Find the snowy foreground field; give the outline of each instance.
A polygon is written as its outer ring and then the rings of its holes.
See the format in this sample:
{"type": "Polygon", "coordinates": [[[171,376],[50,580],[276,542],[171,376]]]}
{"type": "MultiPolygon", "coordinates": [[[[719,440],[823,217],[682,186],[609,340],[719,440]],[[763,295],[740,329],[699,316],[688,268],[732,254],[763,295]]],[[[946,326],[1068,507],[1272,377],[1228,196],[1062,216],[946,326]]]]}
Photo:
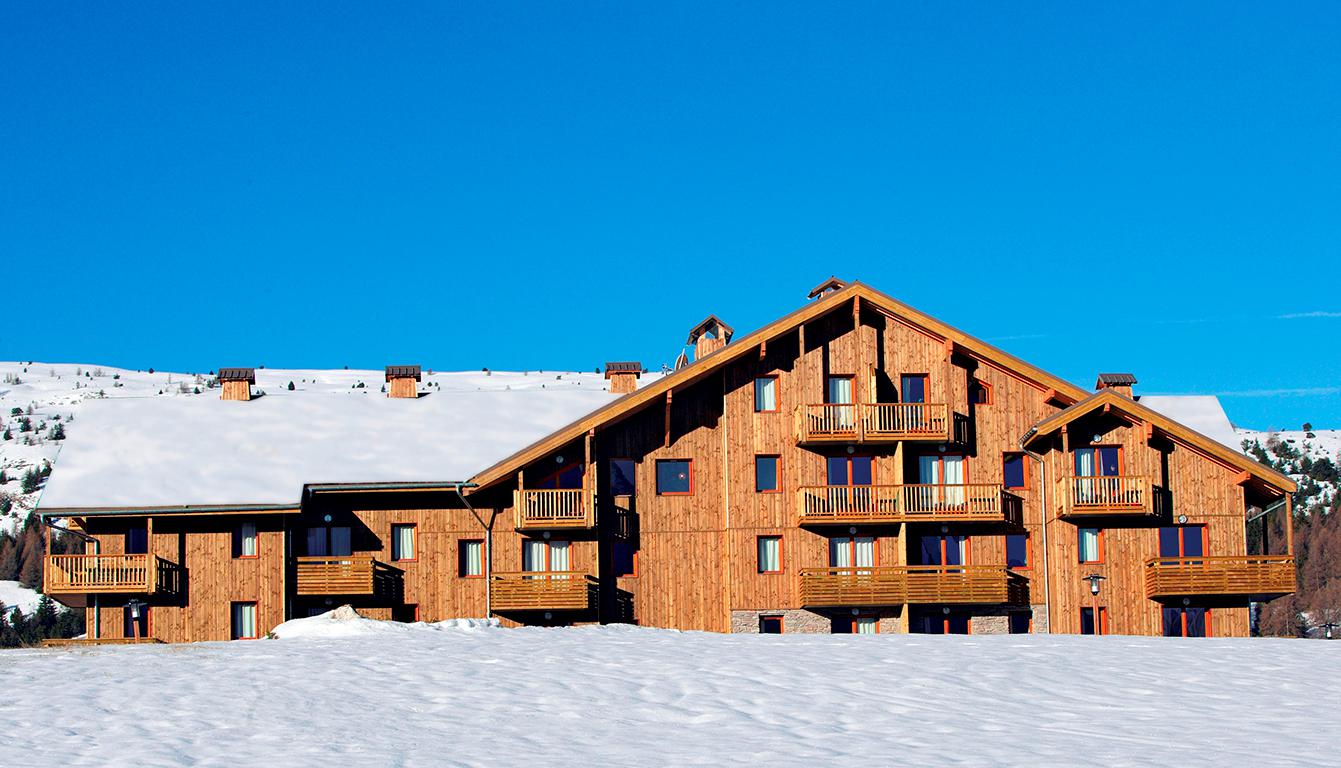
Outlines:
{"type": "Polygon", "coordinates": [[[262,765],[311,766],[788,764],[793,765],[1318,765],[1337,758],[1331,702],[1341,679],[1341,643],[1276,640],[1192,640],[1124,637],[732,636],[619,627],[506,629],[464,625],[408,625],[318,617],[281,625],[278,640],[187,645],[0,651],[0,732],[23,735],[3,748],[7,765],[262,765]]]}

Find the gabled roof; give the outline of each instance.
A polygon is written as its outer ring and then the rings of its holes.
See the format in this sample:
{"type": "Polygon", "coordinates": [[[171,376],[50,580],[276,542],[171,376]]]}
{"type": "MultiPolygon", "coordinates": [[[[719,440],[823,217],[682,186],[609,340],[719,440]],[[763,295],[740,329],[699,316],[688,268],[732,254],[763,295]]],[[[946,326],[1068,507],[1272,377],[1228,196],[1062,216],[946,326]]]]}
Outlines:
{"type": "Polygon", "coordinates": [[[820,297],[783,317],[715,352],[572,423],[477,474],[472,480],[481,489],[496,483],[522,466],[580,437],[589,430],[610,425],[652,403],[664,399],[666,392],[689,385],[747,354],[757,353],[758,345],[795,329],[806,322],[847,306],[855,299],[864,302],[867,307],[920,329],[962,353],[993,363],[1036,385],[1042,390],[1054,390],[1057,396],[1072,401],[1083,399],[1088,391],[1045,371],[944,323],[862,283],[854,281],[843,288],[820,297]]]}
{"type": "Polygon", "coordinates": [[[692,329],[688,338],[688,344],[693,344],[701,336],[710,331],[715,327],[720,328],[726,340],[730,340],[734,333],[734,329],[719,318],[714,315],[709,315],[708,317],[692,329]]]}
{"type": "Polygon", "coordinates": [[[1026,447],[1038,438],[1050,434],[1084,416],[1105,407],[1118,411],[1140,422],[1152,425],[1172,438],[1221,463],[1247,472],[1270,486],[1285,492],[1293,492],[1297,485],[1288,477],[1223,444],[1113,390],[1104,389],[1065,409],[1042,420],[1033,426],[1021,441],[1026,447]]]}

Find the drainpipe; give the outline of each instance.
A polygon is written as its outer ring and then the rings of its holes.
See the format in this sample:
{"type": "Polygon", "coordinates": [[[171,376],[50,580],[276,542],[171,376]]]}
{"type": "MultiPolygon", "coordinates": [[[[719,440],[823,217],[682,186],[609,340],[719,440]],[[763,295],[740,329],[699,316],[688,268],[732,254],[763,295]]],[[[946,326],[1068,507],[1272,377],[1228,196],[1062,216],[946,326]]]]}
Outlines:
{"type": "Polygon", "coordinates": [[[486,531],[486,537],[484,558],[486,593],[486,619],[492,618],[491,598],[492,584],[492,536],[493,528],[498,512],[494,510],[486,524],[480,515],[467,499],[462,491],[462,487],[477,487],[473,483],[456,483],[454,489],[458,497],[472,515],[486,531]]]}
{"type": "Polygon", "coordinates": [[[1025,448],[1025,442],[1033,436],[1035,430],[1031,429],[1020,441],[1020,447],[1025,455],[1037,462],[1041,503],[1042,561],[1043,587],[1045,614],[1047,621],[1049,634],[1053,633],[1053,624],[1051,618],[1052,601],[1048,586],[1049,581],[1048,558],[1048,483],[1043,470],[1045,466],[1044,457],[1025,448]]]}

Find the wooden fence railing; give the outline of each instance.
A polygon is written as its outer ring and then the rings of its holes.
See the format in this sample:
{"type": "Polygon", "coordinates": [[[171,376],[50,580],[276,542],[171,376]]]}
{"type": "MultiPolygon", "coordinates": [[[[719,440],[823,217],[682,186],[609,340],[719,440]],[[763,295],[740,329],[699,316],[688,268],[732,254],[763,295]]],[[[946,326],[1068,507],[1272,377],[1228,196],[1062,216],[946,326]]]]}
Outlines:
{"type": "Polygon", "coordinates": [[[400,570],[376,560],[372,555],[364,554],[342,556],[299,556],[294,558],[295,576],[295,594],[300,595],[369,595],[380,594],[390,588],[390,582],[400,574],[400,570]]]}
{"type": "Polygon", "coordinates": [[[594,506],[591,493],[583,489],[526,489],[514,491],[514,507],[516,511],[516,525],[517,529],[536,528],[592,528],[595,523],[594,506]]]}
{"type": "Polygon", "coordinates": [[[1258,556],[1244,555],[1240,556],[1211,556],[1180,558],[1159,557],[1148,559],[1144,567],[1146,596],[1150,598],[1163,597],[1239,595],[1281,595],[1293,593],[1296,589],[1296,573],[1294,557],[1270,555],[1258,556]]]}
{"type": "Polygon", "coordinates": [[[812,486],[798,488],[798,517],[801,523],[865,523],[926,521],[935,522],[995,522],[1018,523],[1019,505],[1014,496],[1005,492],[1000,484],[932,484],[812,486]]]}
{"type": "Polygon", "coordinates": [[[861,405],[862,436],[864,440],[904,440],[915,439],[945,441],[950,439],[949,408],[947,404],[924,403],[878,403],[861,405]]]}
{"type": "Polygon", "coordinates": [[[833,440],[834,441],[859,441],[857,406],[853,404],[810,404],[797,407],[797,432],[798,440],[806,442],[833,440]]]}
{"type": "Polygon", "coordinates": [[[1150,477],[1131,475],[1127,476],[1071,476],[1062,478],[1064,504],[1063,515],[1121,514],[1142,515],[1152,514],[1155,509],[1152,498],[1152,485],[1150,477]]]}
{"type": "Polygon", "coordinates": [[[44,590],[48,593],[114,593],[137,594],[176,593],[180,588],[181,567],[156,555],[142,554],[61,554],[47,556],[44,565],[44,590]]]}
{"type": "Polygon", "coordinates": [[[1027,594],[1027,580],[1002,566],[876,566],[872,567],[812,568],[800,570],[800,591],[803,605],[818,607],[852,607],[909,604],[1002,604],[1023,602],[1027,594]]]}
{"type": "Polygon", "coordinates": [[[494,573],[490,582],[490,596],[492,609],[496,611],[549,610],[586,610],[593,604],[598,582],[595,577],[585,573],[573,571],[531,571],[519,572],[494,573]]]}

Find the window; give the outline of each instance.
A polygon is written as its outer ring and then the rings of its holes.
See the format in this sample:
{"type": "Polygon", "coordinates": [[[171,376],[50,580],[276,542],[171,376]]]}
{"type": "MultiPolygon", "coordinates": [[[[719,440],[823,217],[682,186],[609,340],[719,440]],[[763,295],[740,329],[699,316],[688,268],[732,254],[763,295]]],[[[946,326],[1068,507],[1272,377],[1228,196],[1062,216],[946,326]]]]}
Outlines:
{"type": "Polygon", "coordinates": [[[991,405],[993,401],[992,389],[991,385],[976,378],[970,380],[969,389],[969,394],[970,402],[976,405],[991,405]]]}
{"type": "Polygon", "coordinates": [[[543,478],[535,485],[536,489],[553,490],[577,490],[583,488],[584,466],[581,462],[561,467],[543,478]]]}
{"type": "Polygon", "coordinates": [[[923,535],[921,539],[920,565],[949,566],[967,565],[969,558],[969,541],[967,536],[957,535],[923,535]]]}
{"type": "Polygon", "coordinates": [[[1078,563],[1102,563],[1104,559],[1103,530],[1094,528],[1079,528],[1078,533],[1078,563]]]}
{"type": "Polygon", "coordinates": [[[1189,526],[1171,526],[1161,527],[1158,534],[1159,554],[1160,558],[1190,558],[1201,557],[1205,555],[1206,529],[1201,525],[1191,525],[1189,526]]]}
{"type": "Polygon", "coordinates": [[[757,540],[757,571],[761,574],[776,574],[782,572],[782,539],[778,536],[759,536],[757,540]]]}
{"type": "Polygon", "coordinates": [[[636,491],[635,472],[635,461],[627,459],[613,459],[609,462],[610,478],[610,493],[615,496],[634,496],[636,491]]]}
{"type": "Polygon", "coordinates": [[[232,639],[237,640],[258,638],[257,607],[256,602],[235,602],[231,604],[232,612],[232,639]]]}
{"type": "Polygon", "coordinates": [[[873,567],[877,564],[876,545],[876,538],[868,536],[856,537],[834,537],[829,539],[829,568],[873,567]]]}
{"type": "Polygon", "coordinates": [[[755,468],[756,492],[763,493],[775,493],[781,491],[779,469],[780,458],[775,455],[760,455],[755,457],[755,468]]]}
{"type": "Polygon", "coordinates": [[[1081,630],[1081,635],[1105,635],[1109,634],[1107,607],[1098,607],[1099,617],[1098,623],[1095,622],[1095,608],[1080,608],[1081,630]]]}
{"type": "Polygon", "coordinates": [[[233,558],[256,558],[258,554],[257,527],[255,522],[243,522],[234,530],[233,553],[233,558]]]}
{"type": "Polygon", "coordinates": [[[482,578],[484,574],[484,542],[480,540],[458,540],[458,576],[464,578],[482,578]]]}
{"type": "Polygon", "coordinates": [[[971,633],[970,619],[967,614],[955,612],[948,614],[938,612],[933,614],[924,614],[918,619],[910,623],[910,631],[925,634],[950,634],[967,635],[971,633]]]}
{"type": "Polygon", "coordinates": [[[630,543],[617,541],[613,545],[612,554],[614,574],[617,577],[636,577],[638,573],[638,552],[630,543]]]}
{"type": "Polygon", "coordinates": [[[305,553],[310,556],[333,556],[340,557],[352,555],[351,527],[346,526],[335,526],[331,527],[310,527],[305,530],[305,553]]]}
{"type": "Polygon", "coordinates": [[[1074,450],[1074,467],[1076,476],[1083,477],[1109,477],[1121,475],[1122,463],[1121,450],[1120,446],[1099,446],[1090,448],[1082,448],[1074,450]]]}
{"type": "Polygon", "coordinates": [[[688,495],[693,493],[692,460],[684,459],[658,460],[656,463],[657,495],[688,495]]]}
{"type": "Polygon", "coordinates": [[[1167,637],[1206,637],[1211,636],[1210,628],[1211,622],[1211,610],[1200,607],[1164,607],[1163,612],[1163,635],[1167,637]]]}
{"type": "Polygon", "coordinates": [[[147,527],[135,527],[127,530],[125,534],[124,543],[124,554],[148,554],[148,534],[147,527]]]}
{"type": "Polygon", "coordinates": [[[877,634],[879,630],[878,619],[872,616],[842,616],[831,619],[831,634],[877,634]]]}
{"type": "Polygon", "coordinates": [[[759,632],[762,634],[782,634],[784,629],[783,624],[783,617],[780,615],[761,615],[759,618],[759,632]]]}
{"type": "Polygon", "coordinates": [[[869,486],[873,481],[873,459],[868,456],[836,456],[827,458],[826,467],[826,481],[829,486],[864,485],[869,486]]]}
{"type": "Polygon", "coordinates": [[[1030,569],[1030,542],[1028,534],[1007,534],[1006,539],[1006,556],[1008,569],[1030,569]]]}
{"type": "Polygon", "coordinates": [[[123,638],[146,638],[151,637],[150,614],[150,607],[141,602],[134,610],[129,604],[124,608],[123,627],[123,638]]]}
{"type": "Polygon", "coordinates": [[[393,606],[391,612],[391,620],[396,622],[405,623],[410,623],[419,621],[419,606],[416,604],[408,604],[399,606],[393,606]]]}
{"type": "Polygon", "coordinates": [[[928,376],[924,374],[906,374],[901,377],[901,388],[902,402],[909,403],[925,403],[928,392],[928,376]]]}
{"type": "Polygon", "coordinates": [[[545,572],[566,573],[570,570],[569,541],[550,541],[535,539],[523,541],[523,572],[545,572]]]}
{"type": "Polygon", "coordinates": [[[754,409],[755,413],[770,412],[777,412],[780,408],[778,400],[778,380],[776,376],[758,377],[754,382],[754,409]]]}
{"type": "Polygon", "coordinates": [[[826,381],[825,404],[853,404],[853,377],[849,375],[834,375],[828,377],[826,381]]]}
{"type": "Polygon", "coordinates": [[[391,528],[391,560],[396,561],[416,561],[416,526],[412,524],[394,524],[391,528]]]}
{"type": "Polygon", "coordinates": [[[965,503],[966,463],[962,455],[950,454],[935,454],[918,457],[920,483],[937,487],[929,488],[909,489],[915,493],[909,495],[908,504],[917,511],[929,511],[933,509],[950,509],[962,507],[965,503]]]}
{"type": "Polygon", "coordinates": [[[1028,488],[1026,464],[1026,457],[1021,453],[1005,453],[1003,457],[1003,484],[1006,489],[1023,489],[1028,488]]]}
{"type": "Polygon", "coordinates": [[[1016,611],[1008,614],[1009,624],[1009,634],[1030,634],[1032,631],[1032,613],[1024,611],[1016,611]]]}

